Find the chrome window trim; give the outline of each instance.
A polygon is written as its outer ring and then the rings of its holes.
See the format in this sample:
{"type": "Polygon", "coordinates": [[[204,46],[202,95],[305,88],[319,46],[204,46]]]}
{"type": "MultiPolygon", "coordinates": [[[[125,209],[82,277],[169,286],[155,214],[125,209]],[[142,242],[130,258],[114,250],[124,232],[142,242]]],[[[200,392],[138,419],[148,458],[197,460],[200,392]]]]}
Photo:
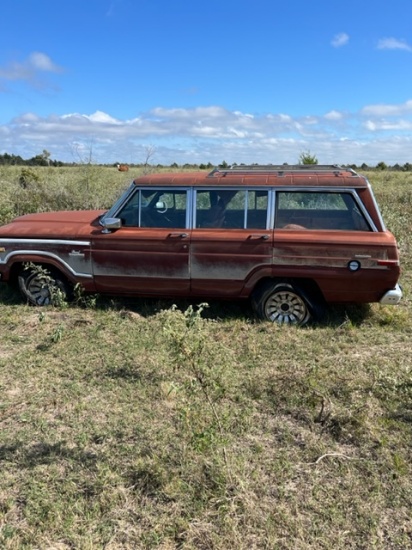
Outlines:
{"type": "MultiPolygon", "coordinates": [[[[134,184],[132,184],[128,191],[123,196],[124,200],[117,203],[105,214],[103,218],[112,217],[116,217],[120,211],[132,197],[136,192],[138,195],[138,223],[139,225],[134,228],[140,229],[141,223],[141,209],[142,191],[150,191],[154,192],[159,191],[163,191],[167,193],[177,192],[181,193],[186,192],[186,208],[185,227],[180,229],[190,229],[189,221],[190,219],[190,212],[189,214],[190,205],[189,196],[192,189],[190,186],[140,186],[138,187],[134,184]],[[117,208],[115,210],[114,207],[117,204],[117,208]],[[112,215],[108,215],[112,212],[112,215]]],[[[133,228],[134,226],[130,226],[129,228],[133,228]]],[[[156,227],[152,228],[156,230],[156,227]]]]}
{"type": "MultiPolygon", "coordinates": [[[[221,231],[223,228],[196,228],[196,217],[197,211],[196,206],[197,194],[198,192],[219,191],[231,191],[236,190],[245,192],[245,202],[243,211],[244,213],[243,220],[244,226],[240,230],[250,231],[254,228],[246,228],[247,220],[248,208],[249,192],[262,191],[268,193],[266,227],[260,230],[266,230],[270,229],[270,225],[268,222],[270,218],[271,208],[270,210],[271,200],[271,194],[272,188],[268,186],[250,186],[242,185],[240,186],[197,186],[192,188],[193,195],[191,203],[192,213],[192,223],[191,228],[194,229],[211,230],[216,229],[221,231]]],[[[224,228],[229,231],[232,228],[224,228]]]]}
{"type": "MultiPolygon", "coordinates": [[[[268,195],[266,230],[272,230],[275,226],[276,206],[277,200],[276,193],[280,192],[321,193],[350,194],[370,227],[372,232],[379,232],[376,226],[355,189],[346,187],[312,186],[308,187],[296,186],[276,186],[270,185],[249,186],[245,185],[209,186],[183,186],[177,185],[163,186],[136,186],[133,182],[116,203],[102,216],[102,220],[109,217],[116,217],[119,212],[135,192],[139,193],[139,225],[140,227],[141,207],[141,192],[146,190],[149,191],[161,191],[170,192],[177,191],[186,191],[186,225],[185,229],[196,229],[196,200],[197,192],[227,190],[247,191],[246,198],[249,191],[266,191],[268,195]]],[[[366,180],[382,227],[385,231],[385,225],[370,183],[366,180]]],[[[247,197],[245,203],[245,217],[247,214],[247,197]]],[[[247,230],[245,219],[243,229],[247,230]]]]}
{"type": "MultiPolygon", "coordinates": [[[[288,187],[277,187],[272,189],[276,193],[284,192],[315,193],[326,193],[343,194],[343,193],[352,195],[355,202],[361,212],[364,216],[371,229],[371,232],[379,232],[376,226],[356,191],[352,189],[345,187],[339,188],[321,187],[323,188],[315,187],[309,187],[305,188],[299,187],[288,187]]],[[[276,207],[277,198],[275,197],[275,205],[276,207]]],[[[274,214],[277,211],[274,209],[274,214]]],[[[274,223],[272,227],[275,227],[274,223]]],[[[317,229],[316,231],[322,231],[317,229]]]]}
{"type": "Polygon", "coordinates": [[[104,213],[99,222],[102,226],[102,222],[105,218],[109,218],[116,217],[116,215],[124,205],[137,188],[133,181],[129,186],[105,214],[104,213]]]}
{"type": "Polygon", "coordinates": [[[386,231],[386,226],[383,219],[378,203],[374,194],[373,189],[370,183],[367,178],[365,178],[374,205],[383,231],[386,231]]]}
{"type": "Polygon", "coordinates": [[[250,189],[246,189],[244,204],[244,208],[243,225],[243,229],[247,229],[248,208],[249,200],[249,195],[250,189]]]}
{"type": "Polygon", "coordinates": [[[195,191],[193,187],[189,187],[187,190],[187,200],[186,221],[186,228],[191,230],[194,226],[195,209],[193,207],[194,201],[195,191]]]}
{"type": "Polygon", "coordinates": [[[276,193],[274,188],[269,188],[268,203],[267,224],[267,229],[273,229],[274,227],[275,217],[276,197],[276,193]]]}

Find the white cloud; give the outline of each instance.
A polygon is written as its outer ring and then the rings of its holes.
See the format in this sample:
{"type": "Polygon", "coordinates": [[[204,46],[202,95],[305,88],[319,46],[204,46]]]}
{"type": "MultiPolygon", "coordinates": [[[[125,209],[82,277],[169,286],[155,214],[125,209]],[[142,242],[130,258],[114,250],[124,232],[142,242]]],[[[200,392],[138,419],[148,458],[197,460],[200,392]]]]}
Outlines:
{"type": "Polygon", "coordinates": [[[292,122],[292,117],[288,115],[284,114],[280,114],[276,116],[280,119],[280,121],[289,123],[292,122]]]}
{"type": "Polygon", "coordinates": [[[53,73],[55,74],[63,72],[63,69],[52,61],[50,57],[44,53],[40,52],[32,52],[26,59],[21,62],[17,61],[12,61],[7,65],[0,68],[0,81],[2,80],[7,82],[20,81],[24,81],[30,85],[37,88],[45,88],[50,86],[43,76],[48,73],[53,73]]]}
{"type": "Polygon", "coordinates": [[[368,116],[375,116],[379,117],[384,116],[397,116],[412,113],[412,100],[409,100],[402,104],[378,104],[374,105],[366,106],[361,110],[361,114],[368,116]]]}
{"type": "Polygon", "coordinates": [[[95,113],[87,117],[90,121],[98,123],[107,124],[111,124],[118,125],[122,122],[118,120],[105,113],[100,111],[96,111],[95,113]]]}
{"type": "Polygon", "coordinates": [[[349,35],[343,32],[339,33],[334,36],[331,42],[331,45],[336,48],[342,47],[343,46],[347,44],[349,40],[349,35]]]}
{"type": "Polygon", "coordinates": [[[194,117],[197,118],[207,117],[208,118],[221,118],[227,116],[227,112],[224,108],[216,106],[210,106],[208,107],[197,107],[193,109],[176,108],[174,109],[167,109],[159,107],[151,110],[150,113],[156,117],[167,119],[186,119],[194,117]]]}
{"type": "Polygon", "coordinates": [[[338,111],[334,110],[332,110],[324,115],[324,118],[327,120],[334,121],[338,121],[343,119],[344,117],[342,113],[338,111]]]}
{"type": "Polygon", "coordinates": [[[61,68],[54,63],[52,61],[49,56],[41,52],[33,52],[29,57],[26,63],[27,65],[32,67],[33,70],[56,73],[61,72],[61,68]]]}
{"type": "Polygon", "coordinates": [[[412,46],[408,44],[405,40],[401,40],[394,38],[386,38],[379,40],[377,48],[383,50],[402,50],[412,52],[412,46]]]}
{"type": "Polygon", "coordinates": [[[13,61],[5,67],[0,67],[0,78],[8,80],[22,80],[31,79],[36,73],[43,72],[59,73],[63,70],[52,61],[50,57],[43,53],[39,52],[34,52],[29,55],[27,59],[22,62],[13,61]]]}
{"type": "Polygon", "coordinates": [[[365,121],[364,125],[366,129],[372,132],[383,131],[393,131],[410,132],[412,129],[412,120],[401,120],[394,122],[386,120],[382,120],[376,121],[369,120],[365,121]]]}
{"type": "Polygon", "coordinates": [[[42,117],[32,113],[27,113],[0,126],[0,140],[2,151],[20,155],[24,158],[30,158],[44,149],[50,151],[54,159],[72,162],[73,146],[78,151],[88,149],[93,142],[94,162],[110,163],[120,160],[130,163],[137,163],[144,160],[147,143],[156,148],[155,163],[220,162],[224,159],[228,162],[295,163],[301,151],[312,150],[322,163],[366,163],[372,165],[383,160],[389,164],[410,162],[412,146],[412,100],[396,105],[368,105],[356,114],[332,110],[323,115],[309,114],[298,118],[284,113],[271,113],[260,115],[228,110],[220,106],[200,106],[189,109],[159,107],[147,112],[138,113],[136,117],[122,120],[100,110],[90,114],[72,113],[42,117]]]}

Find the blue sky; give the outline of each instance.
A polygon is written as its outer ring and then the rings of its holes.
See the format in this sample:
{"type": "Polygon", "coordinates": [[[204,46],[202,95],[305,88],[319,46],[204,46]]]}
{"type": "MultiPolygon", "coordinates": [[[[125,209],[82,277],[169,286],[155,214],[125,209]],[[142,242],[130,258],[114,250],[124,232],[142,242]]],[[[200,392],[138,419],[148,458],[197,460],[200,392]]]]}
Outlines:
{"type": "Polygon", "coordinates": [[[28,159],[46,149],[54,159],[72,162],[111,162],[141,163],[149,156],[151,163],[271,163],[297,163],[300,153],[310,151],[322,163],[390,164],[412,162],[412,0],[290,0],[283,2],[272,0],[75,0],[64,2],[48,0],[3,0],[0,24],[0,153],[14,153],[28,159]]]}

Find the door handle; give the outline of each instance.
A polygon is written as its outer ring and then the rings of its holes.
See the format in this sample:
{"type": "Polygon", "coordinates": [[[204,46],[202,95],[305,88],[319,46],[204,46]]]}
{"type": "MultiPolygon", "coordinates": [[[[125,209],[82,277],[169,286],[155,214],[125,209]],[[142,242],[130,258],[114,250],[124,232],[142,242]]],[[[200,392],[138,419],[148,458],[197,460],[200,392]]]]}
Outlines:
{"type": "Polygon", "coordinates": [[[267,240],[269,239],[269,235],[267,234],[252,234],[247,238],[256,240],[258,239],[267,240]]]}
{"type": "Polygon", "coordinates": [[[177,233],[171,233],[170,232],[169,237],[176,238],[187,238],[189,234],[185,233],[175,232],[177,233]]]}

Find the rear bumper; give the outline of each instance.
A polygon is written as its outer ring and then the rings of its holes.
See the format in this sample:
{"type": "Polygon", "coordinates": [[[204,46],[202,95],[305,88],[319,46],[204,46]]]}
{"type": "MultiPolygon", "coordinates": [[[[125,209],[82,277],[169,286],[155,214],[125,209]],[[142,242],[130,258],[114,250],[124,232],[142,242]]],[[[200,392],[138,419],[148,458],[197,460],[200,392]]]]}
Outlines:
{"type": "Polygon", "coordinates": [[[394,289],[387,291],[382,297],[379,301],[380,304],[385,305],[395,305],[399,303],[402,297],[402,291],[401,287],[397,284],[394,289]]]}

